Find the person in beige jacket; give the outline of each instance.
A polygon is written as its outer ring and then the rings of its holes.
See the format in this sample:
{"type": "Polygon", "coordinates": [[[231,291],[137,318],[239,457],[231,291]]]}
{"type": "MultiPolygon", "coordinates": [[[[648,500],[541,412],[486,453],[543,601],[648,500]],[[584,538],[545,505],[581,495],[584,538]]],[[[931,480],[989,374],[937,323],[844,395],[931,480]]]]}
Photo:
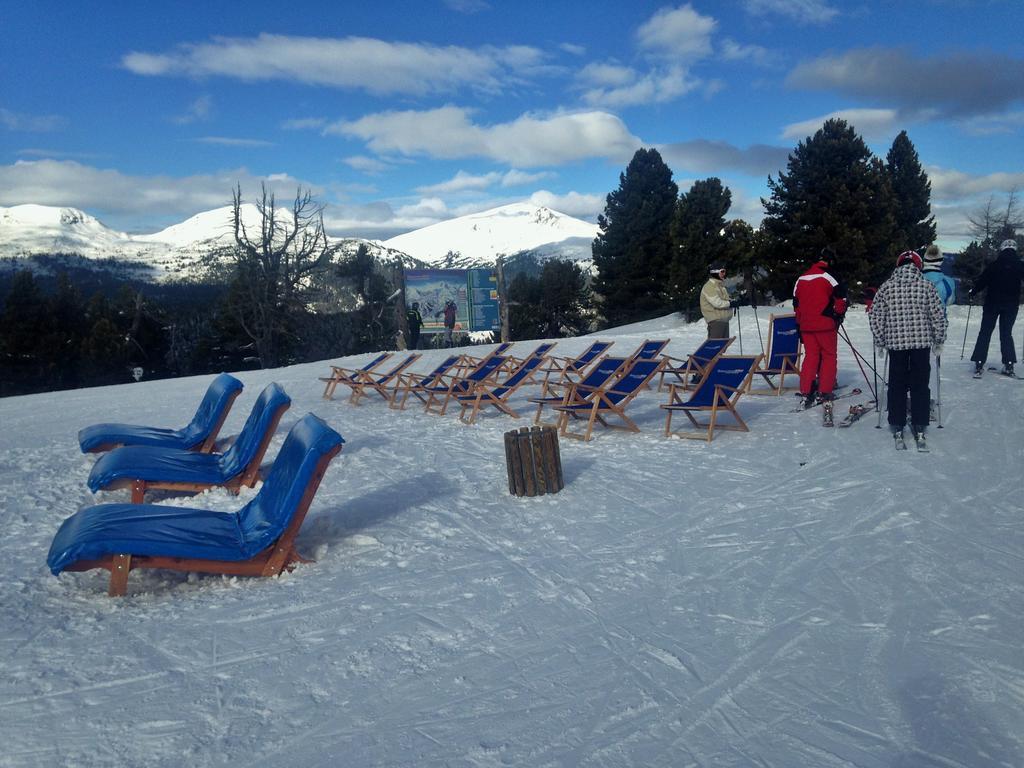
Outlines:
{"type": "Polygon", "coordinates": [[[710,267],[710,277],[703,287],[700,294],[700,308],[708,328],[708,338],[729,338],[729,320],[733,314],[733,310],[741,304],[741,299],[731,300],[724,282],[726,271],[725,265],[720,262],[714,262],[710,267]]]}

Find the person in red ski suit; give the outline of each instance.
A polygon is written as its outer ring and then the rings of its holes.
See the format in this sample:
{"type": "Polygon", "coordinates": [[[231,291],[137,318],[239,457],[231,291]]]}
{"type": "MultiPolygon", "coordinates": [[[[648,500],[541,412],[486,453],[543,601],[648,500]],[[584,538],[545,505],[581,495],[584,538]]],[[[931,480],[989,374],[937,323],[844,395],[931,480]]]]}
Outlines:
{"type": "Polygon", "coordinates": [[[830,261],[834,261],[834,253],[827,247],[822,253],[822,257],[798,278],[794,287],[793,302],[798,329],[803,343],[805,352],[800,374],[800,395],[807,400],[815,396],[814,383],[817,379],[817,397],[824,401],[832,400],[836,382],[837,360],[838,328],[844,318],[847,307],[845,287],[828,271],[830,261]]]}

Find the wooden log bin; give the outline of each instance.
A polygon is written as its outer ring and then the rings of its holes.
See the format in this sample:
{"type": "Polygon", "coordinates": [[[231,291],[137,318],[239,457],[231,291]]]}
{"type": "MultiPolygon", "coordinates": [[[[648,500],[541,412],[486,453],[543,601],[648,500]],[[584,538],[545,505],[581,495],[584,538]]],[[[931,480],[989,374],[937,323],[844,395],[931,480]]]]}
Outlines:
{"type": "Polygon", "coordinates": [[[557,432],[555,428],[548,426],[533,426],[504,433],[504,440],[510,493],[517,496],[535,496],[558,492],[564,487],[564,483],[557,432]]]}

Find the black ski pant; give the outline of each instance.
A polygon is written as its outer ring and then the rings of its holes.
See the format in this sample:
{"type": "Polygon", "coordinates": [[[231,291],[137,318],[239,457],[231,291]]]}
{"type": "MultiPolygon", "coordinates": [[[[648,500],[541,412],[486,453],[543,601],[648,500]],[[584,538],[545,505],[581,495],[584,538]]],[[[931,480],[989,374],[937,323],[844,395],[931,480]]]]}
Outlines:
{"type": "Polygon", "coordinates": [[[888,410],[888,422],[890,426],[902,428],[906,422],[906,398],[909,391],[911,403],[911,424],[916,427],[928,426],[929,420],[930,392],[930,348],[904,350],[892,350],[888,351],[889,367],[889,376],[887,396],[888,410]]]}
{"type": "Polygon", "coordinates": [[[1000,349],[1003,363],[1017,363],[1015,348],[1012,336],[1013,327],[1018,311],[1018,304],[1012,304],[984,304],[983,309],[982,320],[975,347],[971,356],[972,361],[983,364],[986,362],[991,337],[998,318],[1000,337],[1000,349]]]}

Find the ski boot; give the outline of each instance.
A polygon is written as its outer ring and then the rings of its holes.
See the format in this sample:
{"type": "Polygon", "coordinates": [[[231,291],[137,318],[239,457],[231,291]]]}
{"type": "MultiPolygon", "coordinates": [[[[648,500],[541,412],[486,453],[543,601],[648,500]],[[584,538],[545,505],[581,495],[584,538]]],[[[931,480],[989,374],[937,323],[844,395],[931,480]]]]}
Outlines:
{"type": "Polygon", "coordinates": [[[982,377],[984,365],[982,362],[977,362],[976,360],[975,365],[975,369],[973,375],[974,378],[979,379],[982,377]]]}
{"type": "Polygon", "coordinates": [[[1006,376],[1015,377],[1014,366],[1012,362],[1004,363],[1001,373],[1006,376]]]}
{"type": "Polygon", "coordinates": [[[834,427],[834,416],[833,411],[834,405],[831,400],[825,400],[822,405],[823,411],[823,416],[822,425],[825,427],[834,427]]]}
{"type": "Polygon", "coordinates": [[[907,447],[904,436],[904,431],[902,426],[892,426],[891,428],[894,440],[895,448],[897,450],[907,450],[907,447]]]}
{"type": "Polygon", "coordinates": [[[928,449],[926,441],[925,432],[926,427],[921,425],[913,425],[913,435],[918,452],[928,452],[928,449]]]}

